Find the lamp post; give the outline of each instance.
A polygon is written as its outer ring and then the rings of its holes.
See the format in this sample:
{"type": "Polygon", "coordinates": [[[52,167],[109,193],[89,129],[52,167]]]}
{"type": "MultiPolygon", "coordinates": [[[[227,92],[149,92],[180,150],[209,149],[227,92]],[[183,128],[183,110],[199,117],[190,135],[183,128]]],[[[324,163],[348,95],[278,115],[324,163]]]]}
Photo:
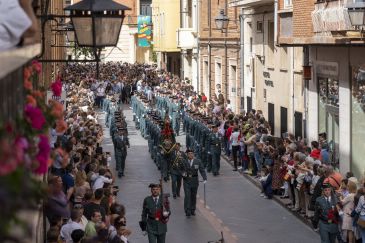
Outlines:
{"type": "Polygon", "coordinates": [[[229,19],[227,15],[225,13],[223,8],[222,10],[221,8],[220,13],[215,19],[216,28],[219,30],[223,31],[222,32],[227,30],[229,22],[229,19]]]}
{"type": "Polygon", "coordinates": [[[129,10],[131,9],[112,0],[83,0],[63,9],[70,12],[69,16],[75,31],[75,36],[78,46],[92,48],[96,59],[97,67],[97,80],[99,77],[99,72],[100,52],[102,48],[109,46],[116,46],[118,41],[120,32],[125,15],[125,10],[129,10]]]}
{"type": "Polygon", "coordinates": [[[351,23],[352,25],[357,27],[359,26],[363,26],[365,23],[365,2],[355,2],[347,4],[347,9],[351,23]]]}

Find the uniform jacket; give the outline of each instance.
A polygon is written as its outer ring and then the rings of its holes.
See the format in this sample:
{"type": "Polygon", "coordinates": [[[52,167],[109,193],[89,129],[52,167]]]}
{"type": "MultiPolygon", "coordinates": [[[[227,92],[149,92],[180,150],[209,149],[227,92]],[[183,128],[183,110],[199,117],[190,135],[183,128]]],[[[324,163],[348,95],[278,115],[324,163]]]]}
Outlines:
{"type": "Polygon", "coordinates": [[[216,154],[221,154],[222,140],[223,139],[222,135],[218,132],[218,137],[215,133],[211,133],[210,140],[210,152],[216,154]]]}
{"type": "Polygon", "coordinates": [[[154,200],[152,196],[149,196],[144,199],[143,205],[142,216],[142,220],[143,222],[147,222],[147,232],[150,233],[159,235],[161,234],[165,234],[167,231],[167,224],[161,222],[161,219],[156,220],[156,215],[158,215],[158,211],[162,212],[162,198],[160,194],[159,199],[157,205],[156,205],[154,200]]]}
{"type": "Polygon", "coordinates": [[[338,231],[338,227],[337,223],[329,223],[329,220],[333,222],[338,221],[338,213],[333,211],[336,209],[336,205],[338,201],[335,195],[331,195],[331,200],[329,203],[324,196],[320,196],[320,197],[316,199],[315,208],[315,214],[313,219],[313,223],[315,227],[319,224],[320,224],[320,228],[325,228],[327,232],[335,233],[338,231]]]}
{"type": "Polygon", "coordinates": [[[199,171],[204,180],[207,180],[207,176],[204,168],[203,165],[199,159],[195,158],[194,157],[192,166],[190,166],[190,163],[188,159],[185,160],[185,168],[186,170],[183,176],[184,176],[184,183],[187,183],[191,185],[191,186],[195,186],[197,187],[199,186],[199,182],[198,171],[199,171]]]}
{"type": "Polygon", "coordinates": [[[122,140],[122,136],[116,136],[115,140],[115,144],[116,152],[119,152],[123,153],[127,151],[127,146],[129,146],[129,141],[127,136],[123,136],[123,138],[122,140]]]}

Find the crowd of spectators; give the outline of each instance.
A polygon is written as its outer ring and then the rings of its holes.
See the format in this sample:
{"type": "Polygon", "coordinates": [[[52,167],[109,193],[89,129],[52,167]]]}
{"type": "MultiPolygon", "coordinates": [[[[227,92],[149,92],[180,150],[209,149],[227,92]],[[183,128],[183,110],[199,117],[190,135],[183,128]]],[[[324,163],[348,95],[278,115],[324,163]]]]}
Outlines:
{"type": "MultiPolygon", "coordinates": [[[[103,151],[101,145],[103,141],[103,128],[99,122],[97,108],[103,106],[103,100],[107,95],[112,97],[116,100],[123,100],[127,102],[131,94],[133,81],[126,82],[133,76],[137,74],[141,65],[131,65],[119,63],[109,63],[102,66],[100,81],[92,78],[95,73],[95,68],[91,65],[72,64],[64,67],[62,75],[63,87],[67,94],[67,107],[64,115],[66,124],[65,131],[60,132],[55,129],[50,130],[52,152],[54,160],[48,175],[48,194],[45,204],[45,212],[49,225],[47,232],[47,242],[64,242],[68,243],[75,242],[126,243],[131,231],[126,226],[125,207],[117,200],[118,186],[114,185],[115,180],[114,171],[110,168],[111,156],[111,151],[103,151]],[[123,90],[126,91],[123,98],[123,90]]],[[[151,76],[147,71],[145,75],[151,76]]]]}

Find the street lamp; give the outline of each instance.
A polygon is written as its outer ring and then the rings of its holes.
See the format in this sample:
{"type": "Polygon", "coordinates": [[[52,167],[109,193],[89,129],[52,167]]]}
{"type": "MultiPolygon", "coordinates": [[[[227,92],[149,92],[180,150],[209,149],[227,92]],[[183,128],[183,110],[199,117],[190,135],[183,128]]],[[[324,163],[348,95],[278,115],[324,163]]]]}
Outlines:
{"type": "Polygon", "coordinates": [[[125,15],[124,11],[131,9],[123,5],[110,0],[83,0],[75,4],[68,6],[63,10],[70,11],[70,17],[75,30],[75,33],[78,46],[83,47],[87,47],[100,48],[110,46],[116,46],[117,44],[121,28],[125,15]]]}
{"type": "Polygon", "coordinates": [[[224,9],[222,9],[221,8],[220,13],[215,19],[216,27],[217,29],[222,31],[227,30],[229,22],[229,19],[226,14],[225,16],[224,9]]]}
{"type": "Polygon", "coordinates": [[[349,17],[352,25],[357,27],[358,26],[363,26],[365,23],[365,2],[353,2],[355,3],[350,3],[346,6],[348,11],[349,17]]]}
{"type": "Polygon", "coordinates": [[[97,78],[99,78],[99,65],[101,48],[109,46],[116,46],[118,42],[120,32],[125,15],[125,10],[130,10],[130,8],[124,5],[117,3],[112,0],[83,0],[67,7],[63,9],[69,12],[69,17],[71,18],[71,22],[75,31],[76,42],[79,47],[88,47],[93,49],[97,64],[97,78]]]}

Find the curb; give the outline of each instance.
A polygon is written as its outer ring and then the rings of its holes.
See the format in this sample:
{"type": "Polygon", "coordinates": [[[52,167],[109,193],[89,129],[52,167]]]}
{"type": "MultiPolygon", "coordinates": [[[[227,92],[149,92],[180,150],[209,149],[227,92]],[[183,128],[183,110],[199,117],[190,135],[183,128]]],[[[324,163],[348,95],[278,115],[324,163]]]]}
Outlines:
{"type": "MultiPolygon", "coordinates": [[[[297,218],[309,227],[314,231],[311,221],[310,221],[303,217],[298,213],[291,210],[287,207],[285,201],[281,200],[279,196],[275,195],[274,194],[272,199],[278,203],[281,206],[297,218]]],[[[240,171],[239,173],[245,178],[252,183],[252,184],[261,189],[260,183],[254,178],[250,176],[247,174],[243,173],[240,171]]],[[[221,155],[221,158],[227,163],[233,167],[233,161],[230,161],[227,156],[223,155],[221,155]]]]}

